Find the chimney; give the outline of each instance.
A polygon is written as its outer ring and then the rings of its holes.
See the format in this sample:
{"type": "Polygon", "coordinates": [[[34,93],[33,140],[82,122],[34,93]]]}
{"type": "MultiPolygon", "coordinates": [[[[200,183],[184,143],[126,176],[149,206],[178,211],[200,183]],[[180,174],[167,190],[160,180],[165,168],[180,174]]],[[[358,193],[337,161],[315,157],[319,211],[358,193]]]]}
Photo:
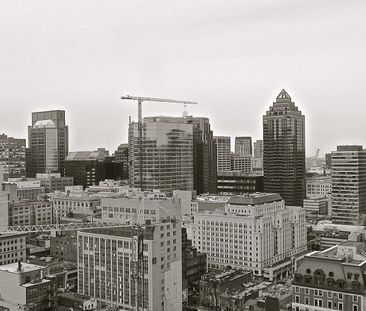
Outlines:
{"type": "Polygon", "coordinates": [[[21,272],[22,268],[22,264],[20,260],[18,260],[18,267],[17,271],[20,272],[21,272]]]}

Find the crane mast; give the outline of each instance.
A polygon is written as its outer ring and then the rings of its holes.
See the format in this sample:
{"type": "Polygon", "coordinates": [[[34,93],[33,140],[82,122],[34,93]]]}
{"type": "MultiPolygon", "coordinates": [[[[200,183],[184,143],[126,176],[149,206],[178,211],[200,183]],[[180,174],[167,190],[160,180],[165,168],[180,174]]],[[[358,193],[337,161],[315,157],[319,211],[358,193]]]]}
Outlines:
{"type": "MultiPolygon", "coordinates": [[[[143,197],[142,199],[136,217],[136,223],[132,231],[132,255],[131,266],[132,272],[131,276],[133,281],[134,287],[133,294],[134,292],[135,309],[136,311],[140,310],[140,305],[143,311],[145,307],[144,302],[144,263],[143,248],[144,242],[143,228],[139,223],[141,220],[141,207],[143,210],[143,197]]],[[[121,97],[122,100],[133,100],[137,101],[138,109],[138,148],[139,170],[139,184],[142,191],[143,187],[143,138],[142,131],[143,133],[142,112],[142,103],[146,101],[151,102],[156,102],[177,103],[184,104],[185,109],[187,104],[198,104],[195,102],[162,98],[142,97],[126,95],[121,97]]]]}

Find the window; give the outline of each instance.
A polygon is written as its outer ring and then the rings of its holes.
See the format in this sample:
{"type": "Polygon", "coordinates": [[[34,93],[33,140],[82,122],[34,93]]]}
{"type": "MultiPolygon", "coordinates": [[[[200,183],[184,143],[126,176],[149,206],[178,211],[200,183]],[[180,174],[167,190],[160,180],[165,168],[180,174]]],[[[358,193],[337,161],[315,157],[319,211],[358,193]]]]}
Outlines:
{"type": "Polygon", "coordinates": [[[343,294],[339,293],[338,296],[339,300],[342,300],[343,298],[343,294]]]}
{"type": "Polygon", "coordinates": [[[297,285],[295,288],[295,292],[298,293],[300,292],[299,287],[297,285]]]}
{"type": "Polygon", "coordinates": [[[343,310],[343,303],[341,302],[339,302],[338,306],[338,310],[343,310]]]}
{"type": "Polygon", "coordinates": [[[309,297],[305,297],[305,304],[308,305],[309,305],[309,297]]]}
{"type": "Polygon", "coordinates": [[[353,311],[358,311],[358,305],[355,305],[354,303],[353,307],[353,311]]]}
{"type": "Polygon", "coordinates": [[[353,296],[353,302],[357,302],[358,300],[358,296],[354,295],[353,296]]]}
{"type": "Polygon", "coordinates": [[[298,303],[300,302],[300,300],[299,296],[295,296],[295,302],[298,303]]]}
{"type": "Polygon", "coordinates": [[[328,309],[332,309],[332,301],[327,300],[329,301],[327,302],[328,306],[328,309]]]}
{"type": "Polygon", "coordinates": [[[327,293],[327,297],[330,298],[332,297],[332,294],[329,290],[327,293]]]}

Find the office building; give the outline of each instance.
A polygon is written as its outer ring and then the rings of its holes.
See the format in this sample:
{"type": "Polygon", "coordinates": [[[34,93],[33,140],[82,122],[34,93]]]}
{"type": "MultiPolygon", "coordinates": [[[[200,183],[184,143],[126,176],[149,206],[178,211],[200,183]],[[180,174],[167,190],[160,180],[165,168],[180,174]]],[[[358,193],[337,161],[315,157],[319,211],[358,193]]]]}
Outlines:
{"type": "Polygon", "coordinates": [[[8,226],[32,225],[47,225],[53,223],[53,212],[52,203],[45,201],[34,201],[24,200],[22,201],[9,203],[8,215],[9,221],[8,226]]]}
{"type": "MultiPolygon", "coordinates": [[[[36,177],[34,180],[36,180],[40,182],[40,186],[44,188],[46,193],[51,193],[57,191],[65,191],[65,187],[72,186],[74,185],[74,178],[72,177],[62,177],[60,173],[46,173],[44,174],[38,173],[37,172],[36,177]]],[[[27,180],[33,180],[32,178],[31,178],[27,180]]]]}
{"type": "Polygon", "coordinates": [[[143,135],[141,145],[139,141],[138,123],[134,122],[129,124],[129,149],[130,171],[129,175],[131,187],[137,187],[146,190],[158,189],[164,192],[172,193],[175,190],[193,190],[193,124],[187,124],[186,118],[164,117],[145,117],[143,123],[143,135]],[[142,153],[139,151],[142,146],[142,153]]]}
{"type": "Polygon", "coordinates": [[[72,262],[77,262],[77,233],[74,231],[61,231],[59,232],[51,232],[50,241],[50,253],[51,257],[58,259],[59,261],[72,262]]]}
{"type": "Polygon", "coordinates": [[[13,263],[20,261],[26,261],[26,241],[27,233],[0,233],[0,266],[3,265],[13,263]]]}
{"type": "Polygon", "coordinates": [[[332,200],[332,220],[334,223],[353,224],[366,224],[366,150],[362,150],[362,146],[338,146],[336,151],[332,151],[331,162],[332,200]]]}
{"type": "Polygon", "coordinates": [[[0,134],[0,166],[3,170],[2,171],[4,179],[6,180],[9,178],[19,178],[25,175],[25,169],[26,143],[26,139],[19,139],[8,136],[4,134],[0,134]]]}
{"type": "Polygon", "coordinates": [[[306,179],[306,197],[309,198],[315,197],[324,196],[330,197],[332,192],[331,177],[330,175],[313,175],[311,176],[307,176],[306,179]]]}
{"type": "Polygon", "coordinates": [[[305,197],[305,117],[298,108],[285,90],[282,90],[276,100],[263,117],[263,156],[264,178],[264,186],[265,192],[275,193],[279,193],[285,201],[287,205],[297,206],[301,206],[305,197]]]}
{"type": "Polygon", "coordinates": [[[0,306],[8,310],[25,310],[29,311],[50,310],[54,310],[54,300],[57,288],[56,289],[54,278],[45,276],[45,268],[41,266],[36,265],[23,262],[18,262],[0,266],[0,294],[1,292],[0,306]]]}
{"type": "Polygon", "coordinates": [[[116,162],[114,157],[109,156],[109,151],[99,147],[97,151],[91,151],[71,152],[67,155],[65,163],[65,176],[74,178],[74,185],[81,185],[85,188],[94,185],[98,185],[99,182],[108,179],[123,179],[123,172],[124,164],[121,162],[116,162]]]}
{"type": "Polygon", "coordinates": [[[252,156],[252,138],[247,136],[243,136],[241,137],[235,137],[235,154],[243,155],[252,156]]]}
{"type": "Polygon", "coordinates": [[[122,163],[122,170],[123,172],[122,179],[125,179],[124,180],[129,178],[129,153],[128,144],[121,144],[115,152],[114,154],[115,158],[115,161],[118,163],[122,163]]]}
{"type": "Polygon", "coordinates": [[[11,181],[4,183],[3,184],[3,189],[11,191],[10,188],[15,187],[16,189],[16,193],[17,199],[22,200],[29,200],[34,201],[45,194],[45,188],[40,186],[41,185],[40,181],[16,180],[18,181],[11,181]]]}
{"type": "Polygon", "coordinates": [[[315,220],[319,220],[320,218],[324,218],[328,216],[328,210],[329,198],[325,197],[326,196],[322,196],[320,197],[316,197],[308,198],[304,199],[303,206],[305,210],[306,216],[306,220],[308,221],[315,220]]]}
{"type": "Polygon", "coordinates": [[[364,278],[366,267],[366,258],[364,254],[365,245],[364,242],[358,242],[348,241],[322,251],[316,251],[304,256],[300,262],[296,271],[292,285],[293,290],[292,299],[292,306],[294,311],[306,310],[330,310],[359,311],[364,310],[366,293],[364,282],[364,278]]]}
{"type": "Polygon", "coordinates": [[[217,148],[217,172],[223,172],[230,171],[231,169],[231,138],[228,136],[214,136],[214,140],[216,144],[217,148]]]}
{"type": "Polygon", "coordinates": [[[233,171],[235,171],[242,172],[247,175],[251,174],[252,168],[252,159],[249,155],[239,154],[233,153],[235,154],[232,154],[233,167],[232,165],[233,171]]]}
{"type": "Polygon", "coordinates": [[[184,118],[187,123],[193,125],[193,188],[198,194],[205,193],[216,193],[217,165],[217,149],[208,118],[188,116],[184,118]]]}
{"type": "Polygon", "coordinates": [[[256,140],[253,144],[253,154],[254,158],[263,158],[263,140],[256,140]]]}
{"type": "Polygon", "coordinates": [[[26,158],[26,177],[36,177],[36,173],[60,173],[63,177],[65,160],[69,148],[68,133],[68,127],[65,123],[65,111],[59,110],[52,110],[54,111],[32,112],[32,125],[28,127],[28,150],[26,158]]]}
{"type": "MultiPolygon", "coordinates": [[[[135,254],[135,244],[133,240],[134,233],[131,227],[124,228],[90,229],[78,232],[78,270],[79,276],[78,293],[95,297],[100,305],[109,305],[131,311],[136,305],[135,288],[136,283],[132,276],[133,262],[135,254]]],[[[143,291],[143,303],[146,310],[152,311],[167,310],[182,311],[182,257],[181,224],[168,221],[154,225],[146,225],[143,230],[143,281],[140,292],[143,291]]],[[[139,308],[142,307],[142,299],[139,299],[139,308]]]]}
{"type": "Polygon", "coordinates": [[[242,172],[233,171],[229,172],[220,172],[217,178],[217,192],[221,194],[230,195],[234,195],[248,193],[263,192],[264,188],[263,187],[263,176],[248,175],[242,172]]]}
{"type": "Polygon", "coordinates": [[[82,215],[86,217],[93,217],[96,213],[100,206],[100,197],[96,196],[90,195],[79,186],[72,187],[66,187],[64,192],[57,192],[50,194],[49,200],[52,205],[54,213],[56,223],[62,222],[66,218],[72,218],[77,215],[82,215]]]}
{"type": "Polygon", "coordinates": [[[215,211],[198,212],[194,214],[193,243],[199,251],[207,253],[208,266],[212,268],[224,268],[228,266],[253,270],[253,275],[262,276],[271,280],[287,277],[291,271],[291,257],[305,252],[307,248],[305,210],[300,207],[286,206],[284,200],[277,194],[254,193],[241,196],[233,196],[228,201],[223,212],[215,211]]]}
{"type": "Polygon", "coordinates": [[[325,156],[325,170],[331,170],[331,153],[326,153],[325,156]]]}

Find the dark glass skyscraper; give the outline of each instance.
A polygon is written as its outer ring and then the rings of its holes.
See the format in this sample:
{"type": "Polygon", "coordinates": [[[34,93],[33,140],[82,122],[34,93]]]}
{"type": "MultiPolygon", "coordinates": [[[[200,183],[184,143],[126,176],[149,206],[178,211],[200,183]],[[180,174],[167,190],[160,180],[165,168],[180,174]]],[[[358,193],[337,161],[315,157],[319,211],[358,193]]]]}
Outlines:
{"type": "Polygon", "coordinates": [[[197,192],[197,194],[206,193],[216,193],[217,189],[217,148],[214,140],[213,135],[208,118],[188,116],[184,118],[188,124],[193,124],[193,187],[197,192]]]}
{"type": "Polygon", "coordinates": [[[285,201],[287,205],[302,206],[305,195],[305,117],[298,108],[285,90],[282,90],[276,100],[263,117],[263,144],[264,188],[265,192],[274,193],[279,193],[285,201]]]}
{"type": "Polygon", "coordinates": [[[68,152],[68,126],[65,125],[65,111],[59,110],[52,110],[54,111],[32,112],[32,125],[28,127],[28,145],[29,147],[26,154],[26,173],[27,177],[36,177],[36,173],[48,173],[59,172],[63,177],[64,171],[65,158],[68,152]]]}

